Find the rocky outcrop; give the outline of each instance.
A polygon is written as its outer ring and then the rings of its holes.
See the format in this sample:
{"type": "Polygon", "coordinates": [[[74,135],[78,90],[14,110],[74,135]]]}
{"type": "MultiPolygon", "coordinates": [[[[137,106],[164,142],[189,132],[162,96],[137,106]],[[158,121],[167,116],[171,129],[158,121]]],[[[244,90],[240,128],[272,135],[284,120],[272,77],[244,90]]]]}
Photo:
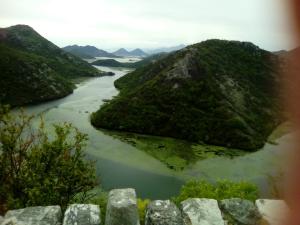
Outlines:
{"type": "Polygon", "coordinates": [[[13,210],[7,212],[1,225],[60,225],[61,223],[62,215],[61,208],[58,206],[52,206],[42,207],[38,206],[40,207],[31,207],[23,209],[13,210]]]}
{"type": "Polygon", "coordinates": [[[107,207],[105,225],[139,225],[139,217],[138,213],[137,204],[136,194],[134,189],[115,189],[110,191],[109,196],[107,207]]]}
{"type": "MultiPolygon", "coordinates": [[[[254,203],[250,201],[236,198],[219,201],[212,199],[206,199],[192,198],[181,202],[180,210],[171,200],[158,200],[150,202],[146,208],[145,217],[145,225],[241,225],[278,225],[283,224],[284,217],[289,211],[288,207],[284,201],[280,200],[270,200],[262,199],[258,200],[254,203]]],[[[106,212],[105,223],[100,220],[100,209],[98,205],[82,204],[74,204],[69,206],[66,211],[63,220],[60,206],[32,207],[21,209],[8,211],[3,219],[0,215],[0,225],[96,225],[140,225],[137,207],[137,203],[136,194],[134,189],[115,189],[110,192],[106,212]]]]}
{"type": "Polygon", "coordinates": [[[242,225],[253,225],[257,224],[260,218],[258,211],[253,202],[250,201],[237,198],[232,198],[234,199],[228,199],[220,201],[219,206],[223,213],[223,217],[231,224],[242,225]]]}
{"type": "Polygon", "coordinates": [[[195,198],[191,199],[188,199],[182,202],[181,205],[183,215],[184,225],[204,225],[208,224],[213,225],[225,225],[221,212],[218,206],[218,202],[216,200],[210,199],[204,199],[195,198]]]}
{"type": "Polygon", "coordinates": [[[74,204],[70,206],[69,206],[65,213],[63,223],[63,225],[100,225],[101,223],[100,214],[100,210],[99,206],[95,205],[87,204],[74,204]]]}
{"type": "Polygon", "coordinates": [[[262,218],[260,224],[273,225],[278,225],[283,224],[285,217],[288,213],[288,207],[284,201],[280,200],[274,200],[258,199],[260,200],[256,200],[255,204],[262,218]]]}
{"type": "Polygon", "coordinates": [[[174,203],[169,200],[164,201],[160,200],[155,200],[157,201],[153,201],[148,205],[147,210],[145,221],[145,225],[183,225],[183,221],[179,210],[174,203]]]}

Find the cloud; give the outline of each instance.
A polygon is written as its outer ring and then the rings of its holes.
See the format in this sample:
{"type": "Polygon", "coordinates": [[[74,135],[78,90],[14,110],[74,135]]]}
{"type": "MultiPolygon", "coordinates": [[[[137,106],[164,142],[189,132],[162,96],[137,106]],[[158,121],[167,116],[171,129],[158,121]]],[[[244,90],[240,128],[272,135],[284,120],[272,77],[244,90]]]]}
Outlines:
{"type": "Polygon", "coordinates": [[[95,45],[101,48],[108,49],[122,47],[132,48],[139,47],[146,48],[184,44],[189,44],[212,38],[233,39],[253,42],[266,49],[275,50],[288,47],[292,45],[289,34],[286,10],[281,0],[196,0],[112,0],[33,0],[0,0],[0,26],[8,26],[16,24],[27,24],[31,26],[47,38],[60,46],[71,44],[86,44],[95,45]]]}

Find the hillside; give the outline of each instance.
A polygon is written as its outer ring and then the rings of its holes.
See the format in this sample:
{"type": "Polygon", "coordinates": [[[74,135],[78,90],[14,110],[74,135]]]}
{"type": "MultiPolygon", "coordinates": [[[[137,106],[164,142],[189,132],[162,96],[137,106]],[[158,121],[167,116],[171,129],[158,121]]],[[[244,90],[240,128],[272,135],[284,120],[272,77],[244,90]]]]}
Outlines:
{"type": "Polygon", "coordinates": [[[248,150],[254,150],[263,146],[268,136],[279,122],[279,102],[276,92],[280,82],[276,66],[280,64],[278,57],[269,52],[265,51],[250,43],[244,42],[216,40],[210,40],[201,43],[189,46],[184,49],[169,55],[153,64],[140,68],[116,81],[115,86],[121,90],[119,96],[103,106],[97,112],[92,115],[92,124],[97,127],[115,130],[172,137],[197,142],[243,149],[248,150]]]}
{"type": "Polygon", "coordinates": [[[1,78],[0,87],[1,91],[0,96],[0,102],[14,106],[40,102],[60,98],[72,93],[74,86],[70,79],[78,77],[91,77],[100,75],[99,71],[82,60],[61,50],[61,49],[40,35],[30,27],[25,25],[18,25],[0,29],[0,80],[1,78]]]}
{"type": "Polygon", "coordinates": [[[81,58],[87,59],[91,59],[97,57],[106,57],[113,58],[117,58],[119,57],[113,54],[97,48],[93,46],[88,46],[90,45],[85,46],[71,45],[72,46],[67,46],[62,49],[66,51],[81,58]]]}
{"type": "Polygon", "coordinates": [[[132,63],[122,63],[116,60],[112,59],[105,59],[97,60],[91,63],[93,65],[99,66],[114,67],[135,68],[134,69],[147,65],[156,61],[166,56],[168,54],[155,54],[157,55],[152,55],[145,58],[140,61],[132,63]]]}

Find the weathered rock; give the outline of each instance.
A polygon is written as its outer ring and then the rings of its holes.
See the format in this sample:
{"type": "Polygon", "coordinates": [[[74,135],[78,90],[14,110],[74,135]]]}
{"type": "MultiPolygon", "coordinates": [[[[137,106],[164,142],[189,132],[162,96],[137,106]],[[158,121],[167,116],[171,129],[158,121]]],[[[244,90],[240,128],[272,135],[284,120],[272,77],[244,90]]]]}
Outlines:
{"type": "Polygon", "coordinates": [[[228,199],[220,201],[219,205],[223,213],[224,217],[229,223],[229,224],[238,225],[254,225],[258,224],[260,217],[258,211],[253,202],[250,201],[237,198],[232,198],[234,199],[228,199]]]}
{"type": "Polygon", "coordinates": [[[0,218],[0,225],[3,221],[4,219],[1,215],[0,218]]]}
{"type": "Polygon", "coordinates": [[[1,225],[54,225],[60,225],[61,223],[62,218],[62,214],[60,206],[50,206],[44,207],[38,206],[40,207],[29,207],[24,209],[12,210],[7,212],[1,225]]]}
{"type": "Polygon", "coordinates": [[[156,201],[152,201],[152,202],[148,204],[145,221],[145,225],[183,225],[183,221],[179,210],[176,206],[175,204],[168,200],[164,201],[158,200],[156,201]]]}
{"type": "Polygon", "coordinates": [[[95,205],[87,204],[73,204],[68,207],[66,211],[64,216],[63,225],[75,225],[73,224],[80,225],[100,225],[101,223],[100,214],[100,210],[99,206],[95,205]]]}
{"type": "Polygon", "coordinates": [[[181,203],[182,213],[183,215],[184,225],[224,225],[225,223],[222,217],[221,211],[220,210],[218,206],[218,202],[216,200],[210,199],[204,199],[194,198],[192,199],[188,199],[182,202],[181,203]]]}
{"type": "Polygon", "coordinates": [[[272,200],[260,199],[255,201],[255,203],[262,218],[261,220],[261,224],[272,225],[278,225],[283,224],[285,217],[289,210],[287,205],[286,204],[283,200],[272,200]]]}
{"type": "Polygon", "coordinates": [[[134,189],[114,189],[109,192],[109,195],[107,207],[105,223],[107,225],[139,225],[139,219],[137,205],[136,194],[134,189]]]}

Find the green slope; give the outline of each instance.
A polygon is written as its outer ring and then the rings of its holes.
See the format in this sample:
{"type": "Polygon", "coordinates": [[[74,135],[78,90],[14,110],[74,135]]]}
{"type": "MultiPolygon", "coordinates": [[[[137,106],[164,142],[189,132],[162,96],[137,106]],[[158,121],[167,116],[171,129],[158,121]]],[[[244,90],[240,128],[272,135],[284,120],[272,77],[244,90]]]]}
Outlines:
{"type": "Polygon", "coordinates": [[[30,27],[25,25],[14,26],[0,29],[0,104],[8,104],[15,106],[35,103],[60,98],[72,93],[75,87],[70,80],[78,77],[91,77],[100,75],[99,71],[84,61],[70,54],[63,51],[58,47],[44,38],[30,27]]]}
{"type": "Polygon", "coordinates": [[[105,105],[98,111],[92,115],[92,124],[97,127],[116,130],[172,137],[197,142],[250,150],[258,149],[263,146],[268,136],[280,121],[278,99],[276,92],[280,81],[276,67],[279,63],[279,59],[274,55],[250,43],[243,42],[216,40],[211,40],[190,46],[150,65],[140,68],[116,81],[115,86],[121,90],[120,95],[105,105]]]}

